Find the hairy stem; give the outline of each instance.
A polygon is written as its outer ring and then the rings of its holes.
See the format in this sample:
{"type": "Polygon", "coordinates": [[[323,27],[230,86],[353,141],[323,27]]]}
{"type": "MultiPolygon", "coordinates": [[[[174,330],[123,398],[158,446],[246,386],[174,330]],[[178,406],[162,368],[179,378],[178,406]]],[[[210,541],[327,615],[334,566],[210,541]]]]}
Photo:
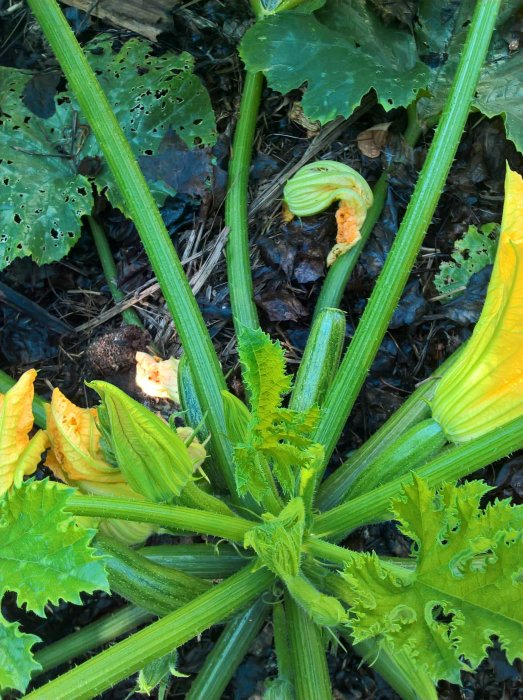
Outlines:
{"type": "Polygon", "coordinates": [[[133,605],[127,605],[116,612],[104,616],[98,620],[67,636],[54,643],[47,646],[35,654],[35,660],[42,666],[41,670],[34,672],[32,677],[34,678],[60,665],[92,650],[126,633],[151,619],[151,613],[133,605]]]}
{"type": "MultiPolygon", "coordinates": [[[[111,296],[116,303],[120,302],[125,298],[125,294],[118,288],[118,276],[116,267],[109,244],[104,230],[94,217],[88,215],[87,220],[98,254],[111,296]]],[[[143,328],[141,320],[134,308],[123,309],[121,314],[125,323],[143,328]]]]}
{"type": "MultiPolygon", "coordinates": [[[[426,479],[431,486],[437,486],[446,481],[453,482],[506,456],[523,447],[523,416],[502,427],[488,433],[473,441],[448,449],[426,464],[416,470],[417,475],[426,479]]],[[[364,495],[349,501],[317,517],[314,522],[313,531],[316,536],[339,540],[355,528],[390,517],[389,512],[390,501],[400,495],[404,484],[410,481],[412,477],[402,476],[364,495]]]]}
{"type": "Polygon", "coordinates": [[[125,202],[125,206],[136,226],[153,270],[160,285],[194,375],[197,393],[206,416],[221,474],[232,494],[236,493],[230,446],[226,439],[221,393],[226,387],[217,357],[203,319],[155,202],[125,136],[112,111],[108,101],[64,16],[55,0],[29,0],[29,5],[52,48],[91,128],[99,143],[107,163],[125,202]]]}
{"type": "Polygon", "coordinates": [[[254,295],[249,252],[248,212],[247,204],[249,171],[257,117],[260,103],[263,83],[263,74],[246,71],[239,114],[232,146],[232,154],[229,166],[228,185],[225,213],[225,224],[230,229],[226,253],[229,288],[232,311],[236,332],[239,333],[242,327],[257,328],[259,324],[257,312],[253,297],[254,295]]]}
{"type": "Polygon", "coordinates": [[[230,516],[178,506],[163,505],[145,501],[93,496],[73,495],[68,502],[67,510],[76,515],[106,518],[113,518],[161,525],[165,527],[220,537],[233,541],[242,543],[246,532],[254,526],[253,522],[237,516],[230,516]]]}
{"type": "Polygon", "coordinates": [[[328,396],[316,439],[324,445],[327,460],[332,453],[383,338],[391,318],[399,300],[434,212],[457,149],[460,137],[463,131],[482,64],[488,48],[501,0],[478,0],[470,26],[462,55],[437,129],[412,197],[394,243],[328,396]]]}
{"type": "Polygon", "coordinates": [[[33,700],[88,700],[142,668],[148,663],[170,652],[208,628],[248,605],[262,594],[273,582],[274,576],[265,568],[254,571],[248,566],[189,603],[80,665],[44,686],[25,696],[33,700]]]}

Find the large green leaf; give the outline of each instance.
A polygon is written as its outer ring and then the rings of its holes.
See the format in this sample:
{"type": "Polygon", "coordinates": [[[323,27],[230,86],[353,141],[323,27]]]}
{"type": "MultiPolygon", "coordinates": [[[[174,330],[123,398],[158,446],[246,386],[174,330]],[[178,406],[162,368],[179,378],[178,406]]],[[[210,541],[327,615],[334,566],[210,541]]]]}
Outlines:
{"type": "Polygon", "coordinates": [[[248,68],[253,71],[263,71],[271,87],[283,93],[307,83],[308,88],[303,100],[303,109],[310,118],[326,122],[340,115],[349,116],[359,104],[363,96],[373,88],[377,91],[379,101],[387,110],[413,101],[419,89],[426,85],[430,70],[418,59],[414,38],[408,30],[385,25],[365,0],[329,0],[323,8],[312,17],[293,11],[270,17],[257,23],[247,32],[241,44],[240,53],[248,68]]]}
{"type": "Polygon", "coordinates": [[[0,133],[0,270],[17,257],[31,256],[41,264],[48,263],[63,257],[78,240],[81,227],[81,216],[90,212],[93,205],[92,187],[87,178],[77,172],[75,165],[66,154],[70,145],[72,116],[68,100],[49,119],[41,119],[24,106],[21,96],[30,79],[30,75],[0,66],[0,122],[2,126],[0,133]]]}
{"type": "Polygon", "coordinates": [[[58,604],[60,600],[81,604],[80,593],[98,590],[110,590],[102,560],[89,545],[95,531],[85,529],[77,525],[70,514],[66,512],[67,501],[74,489],[46,480],[38,482],[32,481],[24,482],[21,487],[5,494],[0,500],[0,597],[7,591],[16,592],[18,605],[23,605],[42,617],[47,603],[58,604]]]}
{"type": "Polygon", "coordinates": [[[492,117],[500,115],[503,117],[507,137],[513,141],[519,152],[523,154],[523,52],[520,48],[518,52],[511,54],[506,50],[504,56],[492,56],[492,60],[485,64],[478,86],[474,106],[487,116],[492,117]]]}
{"type": "MultiPolygon", "coordinates": [[[[96,141],[71,95],[65,91],[52,99],[51,87],[46,83],[43,91],[47,107],[45,118],[37,115],[27,106],[36,101],[28,99],[37,88],[30,75],[16,69],[0,67],[0,125],[0,270],[18,257],[31,256],[39,265],[55,261],[65,256],[80,237],[82,215],[91,213],[93,205],[92,181],[100,192],[104,190],[113,205],[125,212],[125,207],[96,141]]],[[[144,166],[152,192],[158,204],[162,204],[167,196],[176,194],[175,189],[162,178],[162,174],[150,165],[164,138],[175,133],[189,149],[198,149],[215,141],[215,121],[208,93],[193,72],[193,59],[188,53],[153,56],[148,43],[138,39],[127,41],[118,54],[113,54],[111,37],[103,35],[84,47],[89,59],[139,162],[144,166]]]]}
{"type": "Polygon", "coordinates": [[[15,689],[24,692],[30,680],[32,672],[41,668],[40,664],[35,661],[31,652],[31,647],[41,640],[36,636],[20,632],[18,623],[8,623],[0,614],[0,690],[15,689]]]}
{"type": "Polygon", "coordinates": [[[523,588],[521,506],[512,507],[505,501],[496,502],[483,510],[479,507],[481,498],[490,489],[483,482],[473,481],[458,487],[447,485],[436,491],[416,477],[413,483],[404,488],[404,497],[394,502],[392,510],[404,533],[414,540],[413,557],[416,565],[414,570],[383,562],[374,554],[353,553],[351,562],[343,575],[349,584],[353,602],[351,623],[356,641],[382,634],[391,648],[408,651],[435,681],[443,678],[459,684],[461,669],[478,666],[485,656],[493,635],[497,636],[510,661],[523,657],[523,588]]]}

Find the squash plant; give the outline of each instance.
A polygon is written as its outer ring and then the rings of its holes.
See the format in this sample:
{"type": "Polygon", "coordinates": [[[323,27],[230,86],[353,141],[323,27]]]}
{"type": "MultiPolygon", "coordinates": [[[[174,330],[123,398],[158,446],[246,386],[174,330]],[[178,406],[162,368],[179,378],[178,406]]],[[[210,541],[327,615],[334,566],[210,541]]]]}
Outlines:
{"type": "MultiPolygon", "coordinates": [[[[511,660],[522,657],[521,508],[505,501],[483,504],[488,487],[478,480],[455,486],[455,481],[523,446],[521,398],[521,280],[523,179],[509,170],[499,247],[483,315],[467,347],[414,395],[366,444],[326,480],[323,474],[387,327],[436,206],[463,131],[502,0],[478,0],[429,153],[393,247],[347,352],[340,363],[345,324],[341,311],[320,305],[297,378],[287,375],[282,348],[259,329],[252,301],[240,307],[250,285],[246,277],[245,194],[232,175],[227,212],[232,220],[228,267],[247,405],[229,393],[207,330],[148,186],[105,95],[54,0],[28,0],[66,75],[71,92],[98,142],[126,213],[134,220],[186,352],[179,373],[179,393],[190,431],[181,434],[109,383],[92,383],[102,402],[94,409],[76,409],[57,389],[43,416],[41,402],[34,413],[42,429],[31,438],[34,371],[27,372],[2,398],[0,408],[1,491],[0,591],[15,591],[18,603],[42,615],[46,604],[63,600],[78,602],[81,591],[118,590],[132,605],[33,655],[34,637],[0,617],[0,684],[24,692],[32,676],[158,616],[155,621],[29,694],[27,698],[90,698],[139,670],[139,689],[164,688],[176,666],[176,648],[215,623],[228,623],[187,697],[219,698],[257,630],[272,613],[279,676],[267,686],[266,698],[326,699],[332,697],[325,656],[325,642],[342,636],[375,665],[404,698],[435,698],[438,679],[459,682],[461,669],[476,669],[495,634],[511,660]],[[392,518],[412,541],[411,556],[404,560],[351,551],[338,544],[355,527],[392,518]],[[206,544],[136,548],[153,528],[226,539],[222,555],[206,544]],[[64,484],[29,479],[45,450],[47,465],[64,484]],[[199,480],[195,468],[205,471],[209,486],[199,480]],[[204,438],[209,456],[201,463],[204,438]]],[[[231,172],[245,171],[253,128],[252,100],[259,92],[262,78],[252,72],[246,83],[231,172]]],[[[262,27],[277,11],[313,12],[323,4],[315,0],[272,2],[252,2],[262,27]]],[[[412,67],[415,90],[422,85],[422,65],[412,67]]],[[[331,266],[345,265],[356,246],[331,266]]],[[[331,298],[338,284],[327,281],[331,298]]]]}

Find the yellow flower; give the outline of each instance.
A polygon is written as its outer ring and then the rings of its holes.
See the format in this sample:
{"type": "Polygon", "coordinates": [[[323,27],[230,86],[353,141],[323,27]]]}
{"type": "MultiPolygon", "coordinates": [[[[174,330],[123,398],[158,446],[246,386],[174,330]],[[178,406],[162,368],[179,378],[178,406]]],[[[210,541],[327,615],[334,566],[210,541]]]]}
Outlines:
{"type": "Polygon", "coordinates": [[[523,177],[507,168],[505,187],[505,200],[499,245],[482,313],[471,338],[459,359],[443,377],[438,385],[432,405],[433,416],[440,424],[449,440],[456,443],[473,439],[505,424],[523,414],[523,177]]]}
{"type": "Polygon", "coordinates": [[[107,463],[100,445],[101,434],[96,424],[97,412],[95,408],[82,409],[67,399],[58,388],[54,388],[51,403],[46,407],[47,419],[47,431],[52,449],[47,457],[46,464],[58,478],[67,483],[81,481],[91,481],[111,483],[125,482],[125,479],[119,470],[107,463]]]}
{"type": "Polygon", "coordinates": [[[30,440],[29,433],[33,427],[32,403],[34,396],[34,381],[36,377],[36,371],[32,369],[24,373],[13,387],[3,395],[0,395],[0,495],[4,494],[13,484],[19,486],[24,476],[35,472],[43,451],[48,447],[47,435],[42,431],[38,431],[30,440]]]}
{"type": "Polygon", "coordinates": [[[144,352],[137,352],[135,357],[136,361],[136,384],[146,395],[158,398],[166,398],[178,403],[180,402],[178,391],[178,368],[179,362],[176,358],[172,357],[167,360],[162,360],[158,357],[144,352]]]}
{"type": "MultiPolygon", "coordinates": [[[[53,392],[51,404],[46,407],[47,415],[47,429],[52,449],[47,456],[45,464],[61,481],[78,488],[82,493],[117,498],[144,500],[143,496],[137,493],[130,487],[121,471],[107,462],[100,445],[101,434],[97,426],[97,408],[86,409],[78,407],[70,401],[56,388],[53,392]]],[[[121,541],[130,545],[142,543],[155,531],[154,527],[145,523],[127,522],[123,520],[85,518],[82,522],[88,526],[99,526],[101,531],[110,536],[116,537],[121,541]]]]}
{"type": "Polygon", "coordinates": [[[362,176],[349,166],[335,161],[326,160],[308,164],[300,169],[286,184],[284,190],[284,218],[289,221],[294,216],[308,216],[324,210],[335,201],[339,201],[339,207],[336,213],[337,229],[337,242],[328,255],[327,262],[328,267],[341,255],[354,246],[361,239],[360,230],[366,217],[367,211],[373,201],[373,195],[369,186],[362,176]]]}

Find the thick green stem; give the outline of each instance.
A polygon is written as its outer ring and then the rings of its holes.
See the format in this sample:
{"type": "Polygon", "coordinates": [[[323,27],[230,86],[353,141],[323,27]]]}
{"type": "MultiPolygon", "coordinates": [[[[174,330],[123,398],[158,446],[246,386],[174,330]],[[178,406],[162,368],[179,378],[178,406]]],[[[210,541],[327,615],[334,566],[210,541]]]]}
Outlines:
{"type": "MultiPolygon", "coordinates": [[[[118,276],[116,267],[108,241],[103,228],[93,216],[88,216],[87,219],[89,226],[98,254],[107,283],[112,298],[117,303],[125,299],[125,294],[118,288],[118,276]]],[[[121,314],[125,323],[143,328],[141,320],[134,308],[123,309],[121,314]]]]}
{"type": "Polygon", "coordinates": [[[249,558],[230,545],[222,543],[218,545],[198,543],[185,545],[177,543],[151,546],[140,548],[139,553],[151,561],[165,567],[172,567],[204,579],[219,579],[228,577],[246,565],[249,558]]]}
{"type": "Polygon", "coordinates": [[[75,495],[70,498],[67,505],[67,510],[76,515],[127,520],[161,525],[165,527],[220,537],[233,541],[242,543],[246,532],[253,527],[254,523],[238,516],[230,516],[178,506],[163,505],[145,501],[93,496],[75,495]]]}
{"type": "Polygon", "coordinates": [[[284,603],[280,601],[275,603],[273,607],[273,628],[274,644],[278,669],[278,679],[293,683],[293,671],[290,648],[288,622],[284,603]]]}
{"type": "Polygon", "coordinates": [[[488,48],[501,0],[478,0],[461,57],[441,119],[410,202],[394,243],[328,396],[316,439],[325,446],[327,460],[333,451],[384,336],[391,318],[399,300],[434,212],[454,157],[464,128],[482,64],[488,48]]]}
{"type": "Polygon", "coordinates": [[[200,402],[204,410],[222,475],[231,493],[236,493],[230,446],[226,439],[221,393],[226,387],[217,357],[203,319],[155,202],[130,147],[92,70],[65,18],[55,0],[29,0],[29,5],[52,48],[91,128],[99,143],[109,168],[122,195],[126,209],[135,224],[174,321],[193,373],[200,402]]]}
{"type": "Polygon", "coordinates": [[[345,500],[355,479],[371,464],[376,461],[391,444],[400,436],[416,424],[431,416],[430,403],[437,386],[437,381],[448,368],[456,361],[464,346],[452,354],[435,372],[431,378],[418,387],[397,411],[382,425],[378,431],[357,450],[330,476],[323,482],[319,490],[316,505],[321,511],[329,510],[345,500]]]}
{"type": "Polygon", "coordinates": [[[327,665],[325,651],[320,628],[310,618],[305,611],[295,601],[287,592],[285,599],[285,610],[287,614],[291,659],[296,700],[332,700],[332,692],[327,665]]]}
{"type": "Polygon", "coordinates": [[[36,700],[88,700],[144,667],[148,663],[172,651],[209,627],[220,622],[248,605],[270,587],[275,577],[264,567],[253,572],[250,565],[190,603],[169,614],[140,631],[99,654],[39,689],[30,693],[25,697],[36,700]]]}
{"type": "Polygon", "coordinates": [[[269,606],[261,597],[251,607],[228,623],[206,659],[204,665],[193,683],[185,700],[220,700],[227,685],[255,639],[265,620],[269,606]]]}
{"type": "Polygon", "coordinates": [[[127,600],[156,615],[164,615],[190,602],[194,597],[207,591],[210,586],[209,582],[175,569],[162,566],[151,561],[141,554],[120,543],[115,539],[98,535],[95,540],[96,550],[106,557],[105,565],[111,590],[116,592],[127,600]]]}
{"type": "MultiPolygon", "coordinates": [[[[442,453],[425,465],[416,470],[417,475],[426,479],[431,486],[437,486],[446,481],[453,482],[506,456],[523,447],[523,418],[519,418],[506,425],[463,445],[452,447],[442,453]]],[[[402,488],[412,478],[404,476],[366,494],[345,503],[317,517],[314,522],[313,531],[316,536],[339,540],[357,527],[390,517],[389,512],[390,501],[400,495],[402,488]]]]}
{"type": "Polygon", "coordinates": [[[229,230],[229,234],[226,252],[229,290],[234,323],[238,334],[244,325],[251,328],[259,327],[258,315],[253,298],[254,294],[249,252],[248,217],[248,187],[249,171],[257,117],[260,103],[263,83],[263,73],[246,72],[238,119],[232,146],[232,156],[229,164],[228,189],[225,212],[225,222],[229,230]]]}
{"type": "Polygon", "coordinates": [[[42,649],[35,654],[35,659],[43,668],[33,673],[32,677],[34,678],[78,656],[86,653],[126,633],[151,619],[151,613],[132,605],[128,605],[114,613],[107,615],[79,630],[42,649]]]}
{"type": "MultiPolygon", "coordinates": [[[[35,424],[41,428],[46,428],[46,413],[45,409],[46,403],[43,399],[36,395],[34,396],[32,408],[35,424]]],[[[16,382],[12,377],[0,369],[0,393],[4,394],[12,388],[16,382]]]]}
{"type": "Polygon", "coordinates": [[[351,485],[348,498],[352,499],[369,492],[395,478],[399,478],[425,464],[449,443],[440,425],[433,418],[427,418],[406,431],[373,462],[367,465],[365,471],[358,476],[351,485]]]}

